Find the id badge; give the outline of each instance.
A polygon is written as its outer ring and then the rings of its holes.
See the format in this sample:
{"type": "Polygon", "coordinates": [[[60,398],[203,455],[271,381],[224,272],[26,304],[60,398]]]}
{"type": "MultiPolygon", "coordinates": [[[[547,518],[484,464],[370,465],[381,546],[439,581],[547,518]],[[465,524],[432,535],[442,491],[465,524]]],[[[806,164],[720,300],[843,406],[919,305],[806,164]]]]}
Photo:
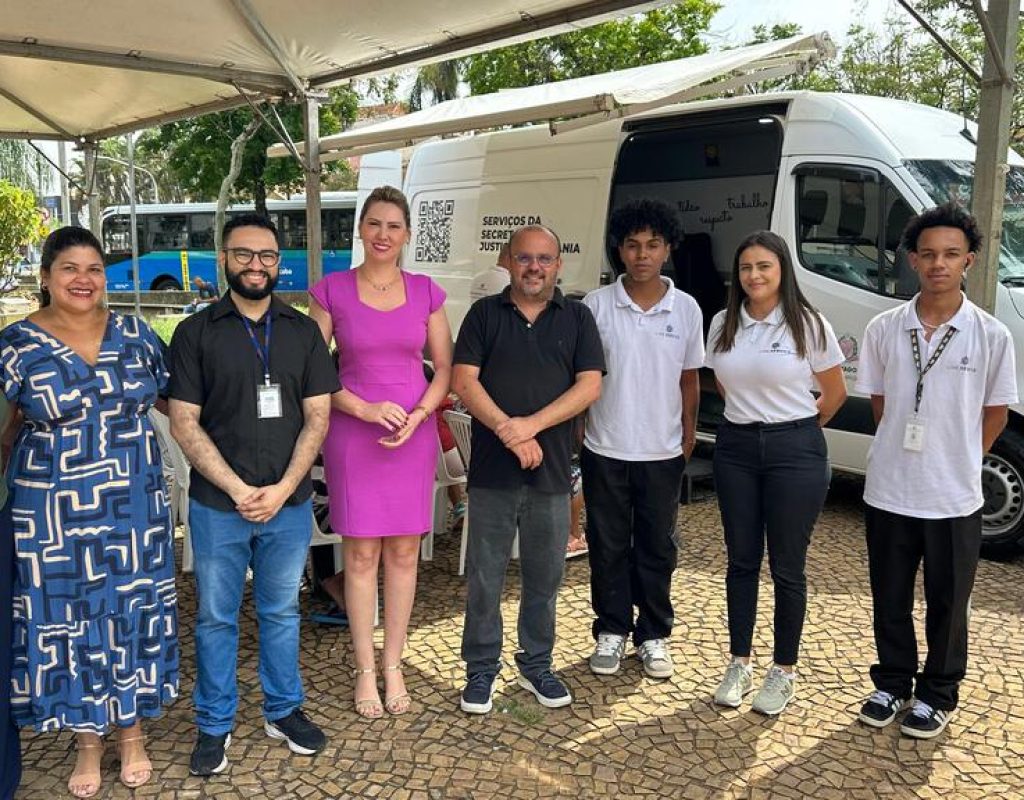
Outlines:
{"type": "Polygon", "coordinates": [[[903,446],[905,450],[919,452],[923,450],[925,431],[925,420],[921,417],[917,415],[912,415],[907,418],[904,435],[903,446]]]}
{"type": "Polygon", "coordinates": [[[258,419],[272,419],[282,417],[282,407],[281,390],[279,384],[262,384],[257,387],[258,413],[258,419]]]}

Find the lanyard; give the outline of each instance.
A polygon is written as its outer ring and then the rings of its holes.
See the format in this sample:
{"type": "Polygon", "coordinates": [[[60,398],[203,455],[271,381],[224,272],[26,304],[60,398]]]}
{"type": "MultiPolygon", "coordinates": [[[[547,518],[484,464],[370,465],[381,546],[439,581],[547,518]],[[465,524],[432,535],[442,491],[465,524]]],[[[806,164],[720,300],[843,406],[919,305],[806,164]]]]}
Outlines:
{"type": "Polygon", "coordinates": [[[916,388],[914,414],[918,413],[923,394],[923,379],[926,373],[933,367],[956,332],[955,328],[949,327],[940,341],[926,365],[922,370],[920,346],[917,329],[911,329],[910,335],[915,366],[918,373],[918,378],[916,388]]]}
{"type": "Polygon", "coordinates": [[[264,372],[264,384],[270,386],[270,369],[269,364],[272,327],[272,314],[269,308],[263,319],[265,320],[265,345],[261,345],[256,335],[254,327],[251,321],[243,315],[240,315],[243,322],[249,335],[250,339],[263,366],[264,372]]]}

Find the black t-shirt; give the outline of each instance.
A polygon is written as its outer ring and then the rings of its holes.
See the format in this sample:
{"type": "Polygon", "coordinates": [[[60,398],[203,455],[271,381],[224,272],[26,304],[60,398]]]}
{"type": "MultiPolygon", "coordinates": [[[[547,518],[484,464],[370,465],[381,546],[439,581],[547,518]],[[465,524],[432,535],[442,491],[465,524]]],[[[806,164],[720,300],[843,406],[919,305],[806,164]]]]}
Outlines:
{"type": "MultiPolygon", "coordinates": [[[[480,367],[480,383],[501,410],[511,416],[527,416],[548,405],[572,387],[579,372],[605,370],[604,354],[597,326],[590,310],[580,302],[567,300],[557,288],[551,301],[532,324],[516,309],[507,287],[501,294],[482,298],[473,304],[462,324],[455,347],[454,363],[480,367]]],[[[536,470],[523,470],[513,452],[504,446],[492,431],[474,419],[472,425],[471,460],[468,479],[469,487],[508,489],[530,484],[539,491],[568,493],[570,485],[571,420],[544,430],[536,437],[544,453],[542,464],[536,470]]]]}
{"type": "MultiPolygon", "coordinates": [[[[243,481],[256,487],[274,484],[284,476],[304,421],[302,402],[305,398],[332,393],[340,388],[338,377],[319,328],[313,320],[274,297],[271,304],[271,336],[269,360],[271,383],[280,385],[282,416],[272,419],[259,419],[257,411],[257,387],[264,382],[264,365],[229,292],[221,300],[182,321],[175,330],[170,349],[170,398],[201,406],[200,423],[228,464],[243,481]]],[[[232,499],[196,470],[192,471],[190,496],[204,505],[225,511],[235,510],[232,499]]],[[[312,486],[308,474],[286,503],[294,505],[306,501],[311,496],[312,486]]],[[[252,327],[260,344],[266,346],[266,316],[252,327]]]]}

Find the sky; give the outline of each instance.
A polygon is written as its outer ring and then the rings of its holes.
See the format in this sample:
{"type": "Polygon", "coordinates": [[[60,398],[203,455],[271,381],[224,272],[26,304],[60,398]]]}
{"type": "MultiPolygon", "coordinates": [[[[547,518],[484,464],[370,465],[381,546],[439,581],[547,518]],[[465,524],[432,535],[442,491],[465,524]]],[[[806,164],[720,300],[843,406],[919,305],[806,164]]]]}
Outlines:
{"type": "Polygon", "coordinates": [[[834,41],[841,43],[849,26],[855,21],[873,28],[880,28],[886,14],[890,11],[910,19],[909,14],[894,0],[718,0],[723,7],[712,20],[708,41],[736,44],[746,41],[754,24],[799,23],[804,33],[828,32],[834,41]]]}

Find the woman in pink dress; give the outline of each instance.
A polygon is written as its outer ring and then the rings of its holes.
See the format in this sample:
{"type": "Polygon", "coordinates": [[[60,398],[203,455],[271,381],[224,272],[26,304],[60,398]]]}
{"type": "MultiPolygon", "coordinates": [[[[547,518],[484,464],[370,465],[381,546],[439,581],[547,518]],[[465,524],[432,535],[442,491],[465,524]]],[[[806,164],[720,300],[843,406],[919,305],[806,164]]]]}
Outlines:
{"type": "Polygon", "coordinates": [[[451,333],[444,309],[445,292],[426,276],[402,272],[398,261],[411,234],[408,201],[398,189],[386,186],[373,190],[362,207],[358,225],[366,256],[358,268],[329,275],[311,289],[310,315],[317,321],[329,345],[333,338],[339,352],[341,390],[333,396],[330,426],[323,450],[332,529],[344,538],[345,596],[354,651],[355,711],[366,718],[405,713],[411,705],[401,671],[401,660],[415,592],[421,536],[432,528],[431,499],[437,460],[438,438],[433,413],[447,396],[451,367],[451,333]],[[382,704],[377,685],[373,641],[378,565],[384,561],[384,645],[382,657],[385,697],[382,704]],[[425,345],[434,368],[434,379],[428,384],[421,365],[425,345]]]}

